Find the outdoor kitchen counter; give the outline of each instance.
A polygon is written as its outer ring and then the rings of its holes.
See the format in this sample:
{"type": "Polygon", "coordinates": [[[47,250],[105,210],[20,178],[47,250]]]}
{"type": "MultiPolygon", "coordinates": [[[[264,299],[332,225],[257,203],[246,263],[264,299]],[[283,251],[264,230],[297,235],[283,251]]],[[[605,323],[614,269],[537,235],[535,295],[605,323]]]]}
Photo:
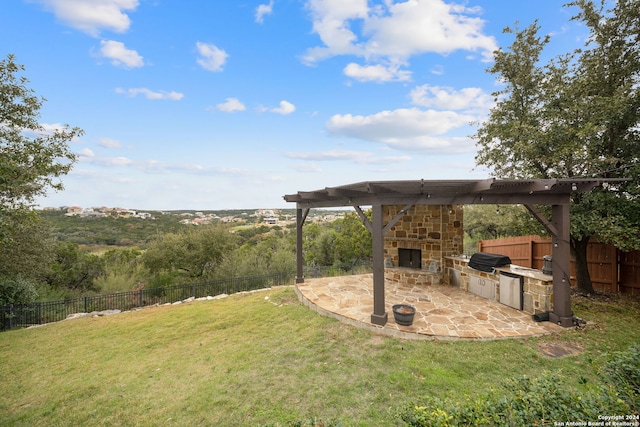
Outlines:
{"type": "Polygon", "coordinates": [[[462,256],[447,256],[445,260],[445,282],[458,287],[463,290],[473,293],[477,290],[471,280],[484,279],[495,283],[495,291],[491,291],[488,296],[480,295],[499,301],[499,286],[502,272],[512,276],[521,276],[523,281],[522,294],[522,307],[523,311],[534,314],[553,310],[553,279],[552,275],[545,274],[540,270],[510,264],[502,267],[497,267],[491,272],[483,272],[469,267],[470,257],[462,256]]]}
{"type": "MultiPolygon", "coordinates": [[[[511,264],[503,267],[498,267],[494,270],[497,272],[505,272],[542,281],[553,281],[552,275],[545,274],[540,270],[524,267],[511,264]]],[[[456,260],[468,264],[470,258],[466,256],[447,256],[446,259],[456,260]]]]}

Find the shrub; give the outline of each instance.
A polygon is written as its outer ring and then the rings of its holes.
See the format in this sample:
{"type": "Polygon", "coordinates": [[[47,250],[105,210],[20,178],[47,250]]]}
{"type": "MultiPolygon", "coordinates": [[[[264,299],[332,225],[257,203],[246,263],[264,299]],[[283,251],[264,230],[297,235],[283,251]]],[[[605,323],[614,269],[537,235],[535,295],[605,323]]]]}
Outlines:
{"type": "Polygon", "coordinates": [[[640,411],[640,344],[635,344],[626,351],[614,353],[610,361],[606,363],[603,369],[603,373],[608,379],[612,386],[617,390],[621,397],[636,413],[640,411]]]}
{"type": "Polygon", "coordinates": [[[459,403],[448,400],[429,399],[419,404],[410,404],[401,409],[399,416],[406,424],[416,427],[441,427],[475,425],[496,426],[552,425],[556,423],[597,421],[602,413],[615,414],[627,414],[637,409],[637,382],[639,370],[638,353],[639,347],[635,347],[635,353],[630,352],[620,355],[610,363],[607,372],[615,372],[619,382],[629,386],[635,393],[629,392],[623,397],[630,397],[625,401],[618,388],[607,385],[579,391],[565,386],[564,378],[557,374],[546,374],[538,378],[532,379],[526,377],[507,381],[500,390],[494,390],[477,400],[469,400],[459,403]]]}
{"type": "Polygon", "coordinates": [[[35,301],[38,295],[36,290],[36,286],[31,282],[19,276],[12,278],[8,277],[0,278],[0,306],[12,304],[23,304],[35,301]]]}

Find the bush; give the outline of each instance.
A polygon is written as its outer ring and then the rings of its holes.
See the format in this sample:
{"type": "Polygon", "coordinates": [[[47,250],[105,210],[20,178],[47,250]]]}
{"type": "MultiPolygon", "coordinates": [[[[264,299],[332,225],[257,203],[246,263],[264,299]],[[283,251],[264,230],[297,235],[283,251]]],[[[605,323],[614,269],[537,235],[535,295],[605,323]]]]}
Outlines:
{"type": "Polygon", "coordinates": [[[603,372],[613,387],[617,390],[621,397],[636,413],[640,412],[640,344],[635,344],[626,351],[614,353],[611,360],[604,366],[603,372]]]}
{"type": "Polygon", "coordinates": [[[26,304],[35,301],[38,295],[36,290],[36,286],[31,282],[19,276],[12,278],[7,277],[3,278],[0,278],[0,306],[3,306],[11,304],[26,304]]]}
{"type": "Polygon", "coordinates": [[[629,387],[624,392],[603,378],[605,386],[578,391],[564,386],[564,378],[557,374],[546,374],[539,378],[532,379],[528,377],[507,381],[502,389],[493,391],[477,400],[468,400],[462,403],[438,399],[429,399],[419,404],[410,404],[401,409],[399,416],[406,424],[416,427],[440,427],[473,425],[494,426],[554,425],[555,423],[599,421],[598,416],[604,414],[628,414],[637,409],[638,397],[639,351],[640,347],[635,347],[632,351],[619,355],[608,365],[607,372],[617,377],[616,381],[629,387]]]}

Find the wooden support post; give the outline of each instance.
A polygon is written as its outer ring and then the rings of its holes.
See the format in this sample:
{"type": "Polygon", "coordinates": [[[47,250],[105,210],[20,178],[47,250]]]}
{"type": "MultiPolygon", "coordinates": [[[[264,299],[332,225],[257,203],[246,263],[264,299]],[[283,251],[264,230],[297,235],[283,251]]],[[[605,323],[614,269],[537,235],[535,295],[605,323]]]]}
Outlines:
{"type": "Polygon", "coordinates": [[[382,204],[372,205],[372,233],[373,277],[373,312],[371,316],[371,323],[383,326],[388,322],[388,316],[385,306],[385,289],[384,266],[384,240],[383,231],[384,227],[383,220],[383,211],[382,204]]]}
{"type": "Polygon", "coordinates": [[[553,311],[550,315],[550,321],[558,324],[564,327],[569,327],[573,326],[573,313],[571,309],[570,280],[570,229],[569,204],[552,205],[552,224],[556,231],[552,239],[552,259],[553,281],[553,290],[554,306],[553,311]]]}
{"type": "Polygon", "coordinates": [[[296,276],[295,283],[304,283],[303,262],[303,226],[309,211],[308,207],[303,213],[303,209],[299,208],[296,211],[296,276]]]}

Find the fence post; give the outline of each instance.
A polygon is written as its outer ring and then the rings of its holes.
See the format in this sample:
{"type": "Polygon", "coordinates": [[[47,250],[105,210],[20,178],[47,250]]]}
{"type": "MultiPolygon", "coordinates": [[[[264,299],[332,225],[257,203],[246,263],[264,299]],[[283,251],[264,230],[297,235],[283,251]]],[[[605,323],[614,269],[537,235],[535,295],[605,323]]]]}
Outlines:
{"type": "Polygon", "coordinates": [[[139,292],[139,307],[143,307],[143,293],[144,289],[140,289],[139,292]]]}
{"type": "Polygon", "coordinates": [[[196,296],[196,284],[194,283],[192,283],[191,288],[191,297],[195,298],[196,296]]]}
{"type": "Polygon", "coordinates": [[[38,310],[38,324],[43,324],[42,321],[42,302],[38,302],[37,304],[38,310]]]}
{"type": "Polygon", "coordinates": [[[11,330],[12,328],[13,307],[13,304],[9,304],[8,324],[8,330],[11,330]]]}
{"type": "Polygon", "coordinates": [[[88,311],[88,298],[86,295],[84,298],[84,308],[83,312],[87,313],[88,311]]]}

